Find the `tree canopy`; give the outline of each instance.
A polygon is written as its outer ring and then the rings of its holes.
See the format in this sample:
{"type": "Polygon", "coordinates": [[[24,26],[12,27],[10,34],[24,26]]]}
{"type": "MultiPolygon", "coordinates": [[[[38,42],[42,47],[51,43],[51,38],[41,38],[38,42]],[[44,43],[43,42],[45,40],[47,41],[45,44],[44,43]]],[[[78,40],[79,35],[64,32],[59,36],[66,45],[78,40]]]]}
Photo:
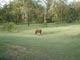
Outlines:
{"type": "Polygon", "coordinates": [[[68,0],[15,0],[11,1],[9,4],[5,4],[3,8],[2,6],[0,9],[0,22],[8,22],[23,23],[27,23],[29,25],[31,23],[47,23],[52,22],[50,23],[55,22],[66,22],[70,23],[75,21],[79,21],[80,19],[80,1],[74,2],[76,1],[74,1],[70,3],[69,4],[68,0]]]}

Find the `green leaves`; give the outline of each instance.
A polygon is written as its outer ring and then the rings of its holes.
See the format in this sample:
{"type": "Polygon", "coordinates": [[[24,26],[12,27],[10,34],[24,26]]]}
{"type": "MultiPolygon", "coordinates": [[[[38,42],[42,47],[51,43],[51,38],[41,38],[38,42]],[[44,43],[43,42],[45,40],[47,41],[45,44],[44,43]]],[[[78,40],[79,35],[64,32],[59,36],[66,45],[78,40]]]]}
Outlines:
{"type": "Polygon", "coordinates": [[[8,22],[10,23],[5,23],[3,26],[3,30],[7,31],[11,31],[15,29],[15,24],[12,22],[8,22]]]}

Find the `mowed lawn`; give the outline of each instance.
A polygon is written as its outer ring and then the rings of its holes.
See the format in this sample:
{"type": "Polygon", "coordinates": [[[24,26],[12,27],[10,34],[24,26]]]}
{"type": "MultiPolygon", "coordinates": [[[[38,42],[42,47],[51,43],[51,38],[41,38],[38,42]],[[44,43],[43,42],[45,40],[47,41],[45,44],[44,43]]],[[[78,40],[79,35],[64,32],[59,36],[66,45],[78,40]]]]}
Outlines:
{"type": "Polygon", "coordinates": [[[18,25],[17,28],[18,31],[16,32],[8,32],[0,31],[0,60],[80,60],[80,24],[61,25],[52,24],[47,27],[42,26],[44,25],[39,25],[35,24],[37,25],[32,25],[29,27],[28,27],[25,25],[18,25]],[[43,32],[40,36],[39,34],[37,35],[34,34],[35,29],[38,29],[36,28],[40,28],[44,31],[43,32]]]}

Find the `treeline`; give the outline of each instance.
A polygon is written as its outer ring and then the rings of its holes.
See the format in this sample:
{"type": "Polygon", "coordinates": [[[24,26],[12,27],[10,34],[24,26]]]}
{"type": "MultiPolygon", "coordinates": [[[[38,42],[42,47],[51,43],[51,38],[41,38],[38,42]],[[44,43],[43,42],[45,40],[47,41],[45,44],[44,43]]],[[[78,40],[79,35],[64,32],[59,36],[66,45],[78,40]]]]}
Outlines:
{"type": "Polygon", "coordinates": [[[70,3],[68,3],[68,0],[42,0],[44,1],[38,0],[14,0],[9,4],[7,6],[7,4],[3,7],[0,8],[0,23],[8,22],[21,23],[27,23],[29,25],[31,23],[44,23],[59,22],[65,22],[69,23],[77,21],[80,21],[80,1],[76,2],[74,1],[70,3]]]}

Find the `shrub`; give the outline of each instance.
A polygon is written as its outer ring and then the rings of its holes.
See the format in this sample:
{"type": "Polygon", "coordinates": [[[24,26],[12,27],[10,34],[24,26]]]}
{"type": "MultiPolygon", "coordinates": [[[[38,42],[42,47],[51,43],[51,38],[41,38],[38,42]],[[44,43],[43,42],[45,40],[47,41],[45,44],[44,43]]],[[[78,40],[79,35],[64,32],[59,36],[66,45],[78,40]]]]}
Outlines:
{"type": "Polygon", "coordinates": [[[9,23],[5,23],[3,26],[3,30],[7,31],[11,31],[15,29],[15,24],[12,22],[7,22],[9,23]]]}

